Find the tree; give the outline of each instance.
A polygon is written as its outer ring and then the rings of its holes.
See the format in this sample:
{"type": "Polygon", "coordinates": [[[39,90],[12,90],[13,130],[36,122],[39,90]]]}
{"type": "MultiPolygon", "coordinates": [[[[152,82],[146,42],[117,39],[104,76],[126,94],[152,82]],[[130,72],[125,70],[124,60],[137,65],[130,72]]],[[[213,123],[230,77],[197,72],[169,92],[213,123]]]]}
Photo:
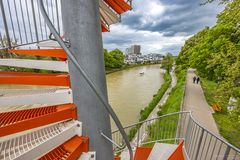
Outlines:
{"type": "Polygon", "coordinates": [[[124,64],[124,56],[123,52],[118,49],[116,49],[112,51],[109,53],[113,58],[114,60],[114,66],[115,68],[119,68],[123,66],[124,64]]]}
{"type": "Polygon", "coordinates": [[[104,49],[104,56],[105,66],[107,69],[110,68],[121,68],[124,64],[124,56],[123,52],[118,49],[112,50],[114,51],[108,52],[108,50],[106,49],[104,49]]]}
{"type": "Polygon", "coordinates": [[[165,57],[163,59],[161,65],[162,63],[161,67],[165,69],[165,71],[166,69],[168,73],[171,69],[173,65],[174,61],[173,57],[171,53],[167,53],[165,57]]]}
{"type": "MultiPolygon", "coordinates": [[[[240,20],[240,12],[239,8],[240,4],[240,0],[233,0],[228,2],[224,11],[218,15],[218,20],[216,25],[211,28],[207,27],[186,41],[177,59],[176,63],[185,67],[189,66],[197,69],[199,75],[213,81],[218,82],[218,88],[216,92],[218,93],[220,102],[222,105],[227,106],[229,98],[233,97],[239,100],[240,94],[240,20]]],[[[237,119],[239,115],[236,115],[240,112],[239,101],[236,110],[232,112],[236,114],[230,114],[237,119]]]]}

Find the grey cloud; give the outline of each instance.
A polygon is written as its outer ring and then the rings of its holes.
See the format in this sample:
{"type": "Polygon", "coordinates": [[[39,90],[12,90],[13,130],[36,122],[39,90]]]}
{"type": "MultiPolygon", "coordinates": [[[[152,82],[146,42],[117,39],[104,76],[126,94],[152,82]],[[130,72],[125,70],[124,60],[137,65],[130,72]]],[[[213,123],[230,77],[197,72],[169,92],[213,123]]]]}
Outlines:
{"type": "Polygon", "coordinates": [[[116,44],[121,45],[129,43],[132,43],[132,41],[130,37],[128,38],[118,38],[111,36],[106,35],[104,39],[103,40],[104,43],[109,44],[116,44]]]}
{"type": "Polygon", "coordinates": [[[150,22],[146,24],[141,24],[144,17],[139,15],[128,13],[123,18],[123,24],[127,25],[132,28],[140,30],[156,31],[162,33],[167,36],[173,36],[176,34],[184,32],[186,35],[190,35],[198,31],[202,28],[206,26],[212,26],[216,21],[216,15],[223,7],[218,7],[216,3],[205,5],[207,6],[200,6],[201,1],[197,1],[175,0],[168,1],[164,0],[159,1],[165,5],[166,5],[166,10],[161,16],[154,19],[150,22]],[[203,17],[209,17],[207,19],[203,17]]]}
{"type": "Polygon", "coordinates": [[[123,34],[111,32],[104,35],[104,46],[110,46],[111,48],[120,46],[124,51],[124,47],[128,46],[134,43],[137,43],[143,46],[143,50],[147,40],[148,41],[155,44],[153,48],[148,48],[152,45],[148,45],[144,50],[149,52],[152,50],[156,50],[156,45],[161,46],[161,53],[171,52],[172,53],[177,54],[183,44],[185,39],[189,36],[194,34],[202,29],[206,26],[212,26],[215,24],[217,15],[222,9],[223,11],[224,6],[219,6],[217,2],[201,6],[199,5],[205,0],[151,0],[147,2],[144,0],[134,0],[134,7],[133,11],[129,11],[122,16],[122,20],[121,24],[130,30],[133,30],[141,34],[129,34],[123,30],[123,34]],[[154,15],[149,14],[150,10],[144,6],[149,4],[151,2],[159,3],[163,5],[158,8],[161,12],[154,15]],[[144,36],[144,32],[148,32],[146,34],[154,33],[159,34],[153,38],[159,37],[156,41],[148,39],[144,36]],[[180,43],[179,41],[174,43],[174,38],[182,38],[180,43]],[[167,45],[170,41],[172,45],[167,45]],[[164,39],[164,42],[161,41],[161,38],[164,39]]]}
{"type": "Polygon", "coordinates": [[[181,44],[177,44],[173,45],[165,46],[161,49],[161,52],[165,53],[169,52],[173,54],[173,55],[177,55],[180,50],[181,46],[181,44]]]}

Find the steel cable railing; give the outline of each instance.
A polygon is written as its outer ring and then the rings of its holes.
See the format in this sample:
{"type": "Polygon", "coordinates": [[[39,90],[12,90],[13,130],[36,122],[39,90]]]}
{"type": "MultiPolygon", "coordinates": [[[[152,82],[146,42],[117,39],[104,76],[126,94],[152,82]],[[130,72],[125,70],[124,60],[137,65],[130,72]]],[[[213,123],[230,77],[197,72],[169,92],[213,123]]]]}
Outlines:
{"type": "Polygon", "coordinates": [[[113,110],[109,103],[107,101],[102,95],[105,95],[101,93],[101,92],[88,76],[84,70],[83,70],[82,66],[78,63],[76,59],[63,40],[59,34],[50,20],[48,16],[44,7],[43,0],[39,0],[40,11],[41,11],[43,17],[51,32],[60,45],[65,51],[68,56],[69,60],[71,60],[74,65],[75,65],[79,72],[83,77],[86,81],[90,87],[95,93],[99,99],[103,104],[105,107],[105,108],[111,116],[119,130],[124,140],[129,151],[130,159],[131,160],[133,160],[133,153],[127,134],[126,134],[120,121],[113,110]]]}

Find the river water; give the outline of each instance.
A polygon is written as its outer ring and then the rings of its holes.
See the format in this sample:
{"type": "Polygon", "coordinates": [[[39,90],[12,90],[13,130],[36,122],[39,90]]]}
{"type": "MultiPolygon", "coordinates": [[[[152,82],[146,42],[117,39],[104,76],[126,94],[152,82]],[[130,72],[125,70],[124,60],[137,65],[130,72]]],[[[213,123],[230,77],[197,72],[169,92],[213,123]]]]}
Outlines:
{"type": "MultiPolygon", "coordinates": [[[[150,102],[154,95],[158,90],[163,82],[163,73],[161,69],[160,70],[160,65],[149,65],[145,66],[137,67],[126,70],[115,72],[107,75],[107,79],[108,95],[110,103],[123,125],[124,126],[129,125],[138,121],[140,111],[150,102]],[[144,70],[144,74],[139,74],[144,70]]],[[[112,120],[111,121],[113,131],[116,128],[112,120]]]]}

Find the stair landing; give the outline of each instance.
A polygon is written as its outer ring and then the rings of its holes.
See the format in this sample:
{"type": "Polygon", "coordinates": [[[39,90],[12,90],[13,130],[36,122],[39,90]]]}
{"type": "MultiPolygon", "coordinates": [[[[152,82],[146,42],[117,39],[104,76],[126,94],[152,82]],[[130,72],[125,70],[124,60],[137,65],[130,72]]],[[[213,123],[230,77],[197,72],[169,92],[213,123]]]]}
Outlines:
{"type": "Polygon", "coordinates": [[[159,143],[155,143],[155,144],[147,160],[167,160],[176,149],[178,146],[179,145],[171,144],[159,143]]]}

